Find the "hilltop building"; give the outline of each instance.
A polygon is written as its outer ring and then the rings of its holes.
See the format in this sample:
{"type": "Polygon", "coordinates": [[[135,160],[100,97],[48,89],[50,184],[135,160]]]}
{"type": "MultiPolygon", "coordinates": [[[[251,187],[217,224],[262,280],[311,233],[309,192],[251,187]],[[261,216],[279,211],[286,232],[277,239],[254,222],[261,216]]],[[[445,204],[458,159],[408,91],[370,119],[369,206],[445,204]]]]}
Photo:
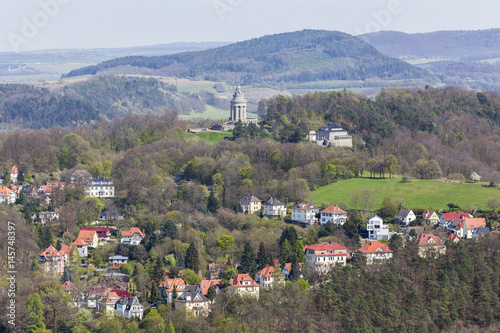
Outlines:
{"type": "Polygon", "coordinates": [[[242,91],[241,86],[238,84],[234,93],[233,94],[233,98],[230,102],[230,112],[229,121],[221,121],[221,123],[212,126],[211,130],[222,131],[233,129],[236,123],[240,121],[245,124],[252,123],[258,124],[258,119],[247,119],[247,100],[245,100],[244,95],[242,91]]]}
{"type": "Polygon", "coordinates": [[[312,140],[315,136],[315,140],[318,145],[342,147],[352,147],[352,136],[348,135],[348,131],[335,124],[327,124],[316,131],[316,133],[309,133],[309,138],[312,140]]]}

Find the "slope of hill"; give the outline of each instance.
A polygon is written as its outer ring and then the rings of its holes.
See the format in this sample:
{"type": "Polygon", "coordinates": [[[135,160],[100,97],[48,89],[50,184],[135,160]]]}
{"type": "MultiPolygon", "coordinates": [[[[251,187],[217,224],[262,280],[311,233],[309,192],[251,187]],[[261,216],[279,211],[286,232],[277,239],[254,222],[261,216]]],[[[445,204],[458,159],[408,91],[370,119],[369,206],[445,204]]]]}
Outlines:
{"type": "Polygon", "coordinates": [[[395,57],[416,58],[414,57],[427,58],[444,58],[453,60],[468,61],[472,61],[496,58],[500,58],[500,29],[488,29],[490,30],[467,31],[442,31],[427,33],[407,34],[402,32],[392,31],[382,31],[361,35],[357,37],[373,46],[379,51],[388,56],[395,57]]]}
{"type": "Polygon", "coordinates": [[[237,81],[244,84],[259,83],[287,83],[308,82],[322,80],[364,80],[372,78],[399,79],[430,78],[429,73],[402,61],[384,56],[373,47],[353,36],[340,32],[313,30],[304,30],[295,32],[270,35],[204,51],[152,57],[135,56],[115,59],[72,71],[66,75],[67,77],[91,74],[111,70],[120,72],[131,70],[130,66],[142,68],[143,73],[220,81],[232,83],[237,81]]]}

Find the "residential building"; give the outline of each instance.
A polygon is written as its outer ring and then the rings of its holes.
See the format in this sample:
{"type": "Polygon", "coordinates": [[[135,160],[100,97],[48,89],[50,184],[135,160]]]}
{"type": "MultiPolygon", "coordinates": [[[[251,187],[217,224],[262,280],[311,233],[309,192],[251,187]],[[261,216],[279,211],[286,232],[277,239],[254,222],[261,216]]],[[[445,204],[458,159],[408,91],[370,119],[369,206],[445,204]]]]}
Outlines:
{"type": "Polygon", "coordinates": [[[214,280],[203,280],[199,283],[196,286],[195,292],[203,295],[206,296],[209,288],[214,287],[217,295],[218,294],[219,294],[221,290],[222,286],[222,281],[221,279],[218,279],[214,280]]]}
{"type": "Polygon", "coordinates": [[[117,212],[113,211],[105,211],[101,213],[99,219],[101,221],[110,221],[123,220],[124,217],[117,212]]]}
{"type": "Polygon", "coordinates": [[[338,147],[352,147],[352,136],[348,135],[348,132],[341,127],[335,124],[327,124],[316,131],[316,140],[317,144],[326,146],[330,145],[338,147]]]}
{"type": "Polygon", "coordinates": [[[119,267],[123,264],[127,264],[128,260],[128,257],[119,255],[117,255],[108,258],[109,264],[110,265],[114,268],[118,268],[119,267]]]}
{"type": "Polygon", "coordinates": [[[216,263],[209,264],[209,268],[207,272],[207,276],[209,280],[215,280],[222,279],[223,274],[225,271],[227,267],[227,261],[226,263],[220,264],[214,264],[216,263]]]}
{"type": "Polygon", "coordinates": [[[282,218],[286,216],[286,209],[283,203],[278,200],[277,198],[271,197],[270,199],[266,201],[263,205],[263,216],[267,217],[268,218],[273,218],[275,217],[282,218]]]}
{"type": "Polygon", "coordinates": [[[454,220],[450,223],[449,228],[455,234],[461,238],[471,239],[473,235],[474,230],[478,228],[486,228],[486,222],[485,218],[463,218],[458,220],[454,220]]]}
{"type": "Polygon", "coordinates": [[[228,288],[228,293],[233,295],[237,294],[243,297],[244,296],[259,298],[259,285],[251,278],[249,274],[238,274],[234,279],[230,280],[228,288]]]}
{"type": "Polygon", "coordinates": [[[38,262],[42,269],[42,273],[49,273],[62,275],[64,273],[64,269],[69,258],[69,253],[62,250],[58,252],[51,244],[47,249],[38,256],[38,262]]]}
{"type": "Polygon", "coordinates": [[[6,202],[7,204],[11,204],[15,203],[16,199],[16,192],[12,190],[5,186],[0,186],[0,203],[2,202],[6,202]]]}
{"type": "Polygon", "coordinates": [[[145,232],[140,230],[136,227],[132,227],[129,231],[122,231],[122,236],[120,240],[121,243],[133,245],[139,245],[141,242],[145,237],[145,232]]]}
{"type": "Polygon", "coordinates": [[[92,197],[105,198],[113,198],[114,196],[115,188],[113,182],[109,180],[105,177],[99,177],[93,179],[88,182],[85,188],[85,192],[86,196],[92,197]]]}
{"type": "Polygon", "coordinates": [[[65,281],[63,284],[63,291],[69,294],[71,297],[73,301],[73,305],[76,307],[78,307],[79,295],[78,290],[74,283],[70,281],[65,281]]]}
{"type": "Polygon", "coordinates": [[[59,213],[57,212],[46,211],[42,212],[34,213],[31,218],[32,218],[34,224],[37,224],[39,221],[43,226],[43,224],[50,223],[54,221],[58,221],[59,219],[59,213]]]}
{"type": "Polygon", "coordinates": [[[315,215],[319,212],[319,208],[312,204],[308,202],[300,202],[292,208],[292,221],[304,223],[312,224],[316,219],[315,215]]]}
{"type": "Polygon", "coordinates": [[[195,292],[186,292],[179,296],[174,302],[176,311],[178,309],[185,308],[186,314],[191,313],[195,316],[208,316],[209,310],[209,299],[203,295],[199,293],[195,292]]]}
{"type": "Polygon", "coordinates": [[[243,213],[248,214],[252,214],[260,210],[262,206],[262,204],[261,200],[252,194],[246,194],[248,195],[241,199],[240,198],[239,202],[243,211],[243,213]]]}
{"type": "Polygon", "coordinates": [[[79,238],[78,239],[74,241],[71,245],[74,246],[76,246],[79,253],[80,257],[87,257],[88,255],[88,243],[83,240],[84,239],[79,238]]]}
{"type": "Polygon", "coordinates": [[[111,290],[107,295],[104,302],[104,305],[101,309],[104,311],[102,312],[107,312],[114,313],[115,307],[120,298],[115,292],[111,292],[111,290]]]}
{"type": "Polygon", "coordinates": [[[18,180],[19,170],[17,166],[15,165],[11,167],[10,176],[11,182],[16,183],[18,180]]]}
{"type": "Polygon", "coordinates": [[[417,242],[418,240],[418,246],[419,250],[418,255],[425,258],[428,257],[435,258],[446,253],[446,249],[445,242],[439,237],[432,234],[423,234],[418,237],[417,242]]]}
{"type": "Polygon", "coordinates": [[[425,227],[421,226],[408,226],[410,227],[403,228],[403,230],[405,233],[405,238],[408,240],[413,240],[414,238],[418,238],[421,234],[425,233],[425,227]]]}
{"type": "Polygon", "coordinates": [[[178,295],[179,296],[186,292],[187,290],[187,286],[184,280],[180,278],[168,278],[163,281],[164,282],[159,283],[159,288],[163,288],[165,289],[166,299],[167,303],[168,303],[172,301],[172,294],[174,287],[174,285],[178,295]]]}
{"type": "Polygon", "coordinates": [[[320,213],[320,224],[322,225],[326,225],[329,221],[338,225],[342,225],[346,222],[347,218],[347,212],[341,209],[336,205],[334,205],[330,204],[328,207],[318,213],[320,213]]]}
{"type": "Polygon", "coordinates": [[[141,321],[143,318],[143,311],[144,313],[143,307],[140,303],[137,297],[121,296],[119,300],[115,303],[115,309],[119,315],[128,318],[137,318],[141,321]]]}
{"type": "Polygon", "coordinates": [[[407,225],[416,219],[416,217],[414,213],[411,209],[402,209],[396,216],[396,218],[399,222],[400,223],[404,225],[407,225]]]}
{"type": "Polygon", "coordinates": [[[487,235],[490,233],[490,228],[488,227],[479,227],[474,229],[471,238],[474,239],[487,235]]]}
{"type": "Polygon", "coordinates": [[[261,288],[266,288],[271,286],[276,282],[281,283],[279,282],[284,282],[284,276],[272,266],[267,266],[255,274],[255,282],[259,284],[261,288]]]}
{"type": "Polygon", "coordinates": [[[367,223],[368,239],[373,240],[388,240],[389,238],[389,226],[384,224],[382,218],[377,215],[374,215],[369,218],[367,223]]]}
{"type": "Polygon", "coordinates": [[[98,245],[98,239],[97,232],[93,230],[87,230],[81,229],[77,238],[77,239],[81,239],[87,243],[89,247],[96,248],[98,245]]]}
{"type": "Polygon", "coordinates": [[[312,269],[323,272],[325,272],[337,265],[341,265],[345,266],[348,254],[348,249],[336,243],[331,242],[327,243],[319,243],[312,245],[305,245],[306,261],[307,265],[312,269]]]}
{"type": "MultiPolygon", "coordinates": [[[[290,275],[292,271],[292,263],[285,263],[283,266],[281,273],[288,281],[290,275]]],[[[298,263],[298,267],[301,272],[303,264],[303,263],[298,263]]],[[[301,273],[299,274],[299,278],[301,278],[303,277],[301,273]]]]}
{"type": "Polygon", "coordinates": [[[391,259],[393,256],[393,251],[389,249],[387,245],[377,240],[371,241],[367,243],[360,248],[358,250],[361,255],[367,258],[367,264],[372,264],[376,262],[391,259]]]}
{"type": "Polygon", "coordinates": [[[474,217],[468,213],[464,212],[456,212],[454,213],[443,213],[440,218],[439,225],[443,227],[447,227],[450,222],[454,219],[470,218],[474,217]]]}
{"type": "Polygon", "coordinates": [[[110,229],[103,227],[84,227],[80,230],[89,231],[95,231],[97,235],[98,241],[104,240],[109,241],[110,239],[111,234],[110,229]]]}
{"type": "Polygon", "coordinates": [[[435,211],[425,210],[422,215],[422,216],[421,220],[425,222],[429,225],[430,224],[434,225],[435,224],[439,223],[440,220],[439,217],[435,211]]]}

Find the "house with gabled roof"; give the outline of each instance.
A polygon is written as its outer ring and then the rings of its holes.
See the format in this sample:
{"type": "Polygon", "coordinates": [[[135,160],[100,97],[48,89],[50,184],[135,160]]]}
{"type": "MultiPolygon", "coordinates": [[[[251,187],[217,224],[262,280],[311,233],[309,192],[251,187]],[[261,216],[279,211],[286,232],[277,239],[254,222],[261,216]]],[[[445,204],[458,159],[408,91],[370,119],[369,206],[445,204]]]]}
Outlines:
{"type": "Polygon", "coordinates": [[[213,263],[209,264],[209,268],[207,272],[207,276],[209,280],[217,280],[221,279],[224,273],[227,268],[227,262],[220,264],[213,263]]]}
{"type": "Polygon", "coordinates": [[[15,183],[16,182],[18,181],[19,170],[16,164],[11,167],[10,176],[11,182],[15,183]]]}
{"type": "MultiPolygon", "coordinates": [[[[281,273],[288,281],[289,277],[289,276],[292,272],[292,263],[285,263],[282,268],[281,273]]],[[[303,263],[301,262],[297,264],[299,268],[299,270],[302,270],[303,263]]],[[[299,274],[299,278],[302,278],[302,274],[299,274]]]]}
{"type": "Polygon", "coordinates": [[[199,293],[205,296],[207,295],[208,289],[213,286],[215,290],[217,295],[219,294],[222,288],[222,280],[220,279],[210,280],[206,279],[201,281],[196,285],[195,292],[199,293]]]}
{"type": "Polygon", "coordinates": [[[38,256],[38,263],[41,267],[43,273],[49,273],[62,275],[64,273],[64,269],[69,258],[69,253],[65,251],[61,250],[62,251],[57,251],[51,244],[47,249],[38,256]]]}
{"type": "Polygon", "coordinates": [[[389,249],[387,245],[377,240],[371,241],[365,244],[357,250],[361,256],[367,257],[367,264],[372,264],[376,262],[391,259],[393,256],[393,251],[389,249]]]}
{"type": "Polygon", "coordinates": [[[85,192],[86,196],[92,197],[105,198],[113,198],[115,193],[115,187],[112,181],[107,179],[106,177],[97,177],[89,181],[85,187],[85,192]]]}
{"type": "Polygon", "coordinates": [[[426,210],[422,213],[421,220],[424,222],[429,225],[433,225],[439,223],[440,220],[439,217],[435,211],[426,210]]]}
{"type": "Polygon", "coordinates": [[[464,212],[457,212],[453,213],[443,213],[440,218],[439,225],[442,227],[448,227],[449,224],[452,220],[457,219],[468,218],[472,218],[473,216],[468,213],[464,212]]]}
{"type": "Polygon", "coordinates": [[[309,267],[317,271],[325,272],[329,270],[337,265],[345,266],[348,255],[348,249],[334,242],[325,243],[321,243],[321,242],[313,245],[307,245],[304,247],[306,255],[306,262],[309,267]]]}
{"type": "Polygon", "coordinates": [[[120,240],[121,243],[126,244],[135,245],[139,245],[141,242],[145,237],[145,232],[136,227],[132,227],[129,231],[122,231],[122,236],[120,240]]]}
{"type": "Polygon", "coordinates": [[[285,277],[277,270],[272,266],[267,266],[264,268],[256,273],[255,280],[256,283],[260,284],[260,287],[265,288],[270,287],[276,282],[280,283],[284,283],[285,279],[285,277]]]}
{"type": "Polygon", "coordinates": [[[96,231],[92,230],[85,230],[81,229],[77,238],[78,239],[80,239],[87,243],[89,247],[96,248],[97,248],[98,244],[98,237],[96,231]]]}
{"type": "Polygon", "coordinates": [[[208,316],[209,312],[209,299],[203,295],[199,293],[193,292],[186,292],[178,297],[174,302],[176,310],[181,309],[185,309],[186,315],[190,313],[194,316],[208,316]]]}
{"type": "Polygon", "coordinates": [[[144,313],[143,307],[136,296],[132,297],[128,296],[121,296],[115,305],[115,309],[119,316],[122,316],[128,318],[137,318],[141,321],[143,318],[143,311],[144,313]]]}
{"type": "Polygon", "coordinates": [[[84,239],[79,238],[78,239],[74,241],[71,245],[74,246],[76,246],[79,253],[80,257],[87,257],[88,255],[88,243],[83,240],[84,239]]]}
{"type": "Polygon", "coordinates": [[[418,246],[419,250],[418,255],[425,258],[428,257],[435,258],[446,253],[446,249],[445,242],[439,237],[435,235],[431,234],[422,234],[417,238],[418,246]]]}
{"type": "Polygon", "coordinates": [[[0,203],[2,202],[6,202],[7,204],[11,204],[15,203],[16,199],[16,192],[12,190],[5,186],[0,186],[0,203]]]}
{"type": "Polygon", "coordinates": [[[416,219],[416,217],[414,213],[411,209],[403,209],[395,216],[396,220],[400,223],[404,225],[407,225],[416,219]]]}
{"type": "Polygon", "coordinates": [[[286,209],[283,203],[276,198],[272,197],[270,199],[266,201],[263,205],[263,215],[264,217],[273,218],[275,217],[282,218],[287,215],[286,214],[286,209]]]}
{"type": "Polygon", "coordinates": [[[453,233],[462,238],[472,239],[473,234],[474,230],[478,228],[486,228],[486,222],[485,218],[461,218],[463,219],[453,220],[453,222],[449,224],[449,228],[453,233]]]}
{"type": "Polygon", "coordinates": [[[233,295],[237,294],[243,297],[244,296],[259,298],[259,292],[260,286],[251,278],[249,274],[237,274],[237,276],[229,281],[228,293],[233,295]]]}
{"type": "Polygon", "coordinates": [[[111,234],[110,230],[109,228],[101,227],[84,227],[80,230],[93,231],[94,231],[98,234],[97,235],[99,241],[104,240],[109,241],[111,234]]]}
{"type": "Polygon", "coordinates": [[[105,301],[104,300],[104,305],[102,308],[103,312],[110,312],[114,313],[116,303],[119,301],[120,297],[114,292],[112,292],[110,291],[107,295],[105,301]]]}
{"type": "Polygon", "coordinates": [[[343,210],[336,205],[334,205],[330,204],[328,207],[318,213],[320,213],[320,224],[322,225],[326,225],[329,221],[338,225],[342,225],[346,222],[347,218],[347,212],[343,210]]]}
{"type": "Polygon", "coordinates": [[[316,221],[316,215],[319,211],[319,208],[313,204],[308,202],[300,202],[291,209],[292,213],[291,220],[297,222],[311,224],[316,221]]]}
{"type": "Polygon", "coordinates": [[[247,194],[247,195],[239,200],[240,205],[243,211],[243,213],[248,214],[252,214],[260,210],[262,206],[262,201],[258,198],[252,194],[247,194]]]}
{"type": "Polygon", "coordinates": [[[160,282],[158,286],[160,289],[163,288],[166,295],[166,302],[168,303],[172,301],[171,299],[173,290],[174,290],[174,285],[178,295],[182,295],[181,294],[186,292],[187,290],[187,286],[184,280],[180,278],[168,278],[161,282],[160,282]]]}

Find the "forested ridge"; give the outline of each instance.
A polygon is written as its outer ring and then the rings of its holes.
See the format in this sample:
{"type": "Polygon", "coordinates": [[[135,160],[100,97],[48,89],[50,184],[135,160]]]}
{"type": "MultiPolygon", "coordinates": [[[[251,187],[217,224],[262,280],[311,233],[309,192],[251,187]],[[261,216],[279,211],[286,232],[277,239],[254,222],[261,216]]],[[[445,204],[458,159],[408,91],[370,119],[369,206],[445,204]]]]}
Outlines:
{"type": "Polygon", "coordinates": [[[0,85],[0,120],[8,126],[35,129],[62,126],[69,126],[88,123],[102,118],[109,119],[121,114],[134,113],[159,113],[167,107],[174,109],[180,114],[188,114],[192,112],[203,112],[206,108],[206,103],[219,106],[228,103],[208,92],[198,94],[178,93],[176,87],[151,78],[116,76],[101,76],[84,81],[65,85],[61,88],[53,89],[29,85],[15,84],[0,85]]]}
{"type": "Polygon", "coordinates": [[[365,80],[369,78],[394,79],[410,79],[425,78],[432,80],[430,74],[405,62],[382,55],[374,48],[355,37],[339,32],[315,30],[304,30],[295,32],[270,35],[204,51],[152,57],[135,56],[115,59],[91,66],[71,71],[67,77],[91,74],[122,66],[131,66],[152,69],[157,75],[174,76],[195,79],[203,79],[222,82],[249,84],[255,83],[304,82],[323,80],[365,80]]]}

